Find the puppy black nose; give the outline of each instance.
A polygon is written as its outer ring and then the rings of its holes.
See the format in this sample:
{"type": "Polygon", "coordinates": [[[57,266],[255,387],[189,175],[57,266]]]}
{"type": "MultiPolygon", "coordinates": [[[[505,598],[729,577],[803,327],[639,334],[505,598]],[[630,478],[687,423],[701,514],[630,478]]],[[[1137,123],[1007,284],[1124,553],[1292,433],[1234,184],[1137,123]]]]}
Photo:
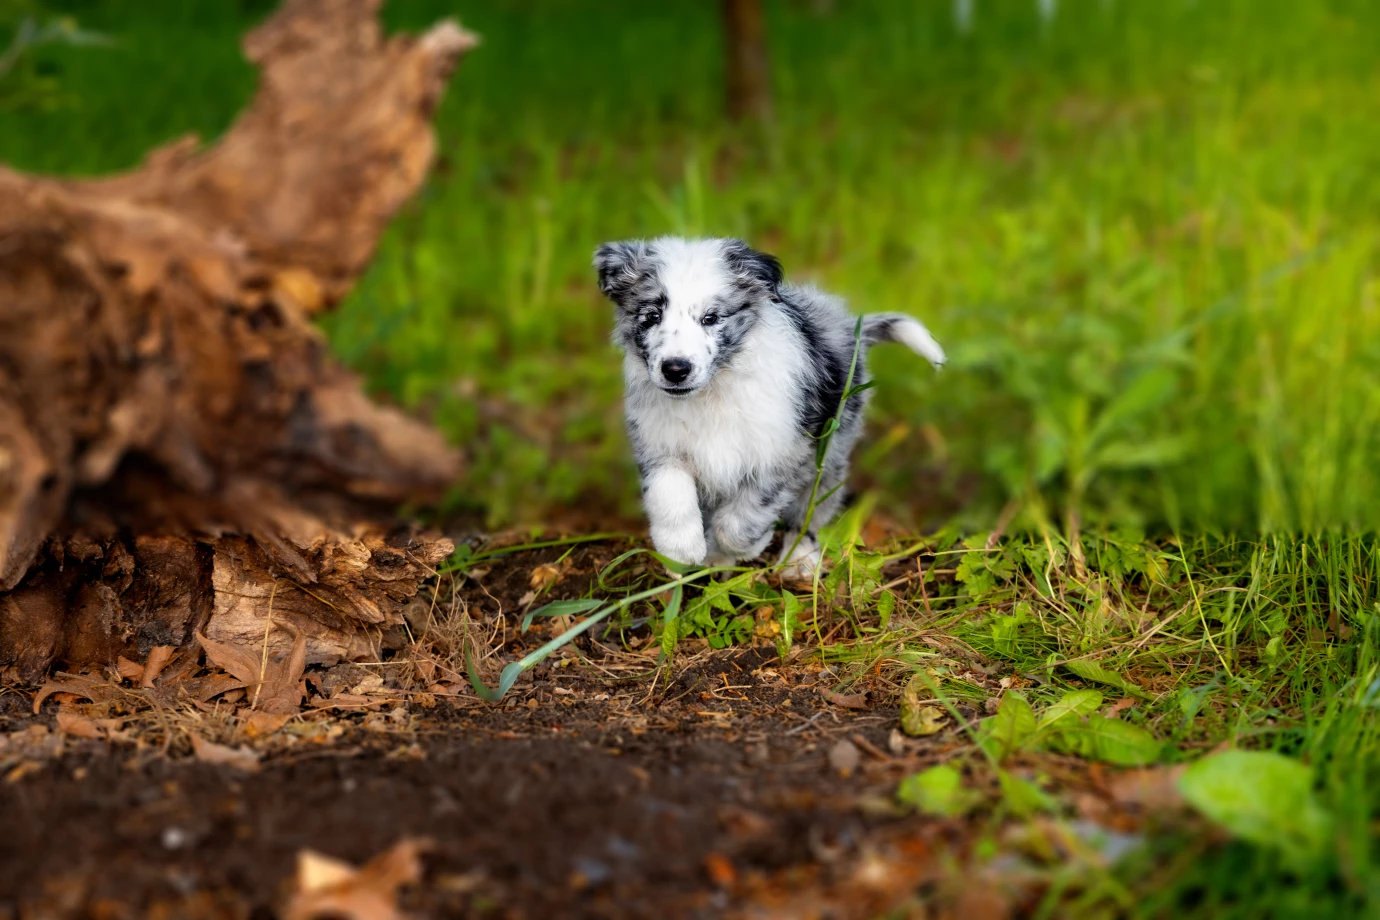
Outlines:
{"type": "Polygon", "coordinates": [[[681,358],[674,358],[663,361],[661,367],[662,376],[670,383],[678,384],[686,380],[691,374],[693,367],[689,361],[681,358]]]}

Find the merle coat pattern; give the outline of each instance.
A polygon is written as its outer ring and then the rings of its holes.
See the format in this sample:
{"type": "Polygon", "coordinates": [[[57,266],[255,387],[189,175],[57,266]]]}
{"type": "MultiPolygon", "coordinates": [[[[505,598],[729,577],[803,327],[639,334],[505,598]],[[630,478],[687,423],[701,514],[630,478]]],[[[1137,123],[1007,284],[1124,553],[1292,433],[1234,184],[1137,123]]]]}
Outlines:
{"type": "MultiPolygon", "coordinates": [[[[652,540],[658,551],[677,561],[695,564],[729,564],[759,556],[770,541],[777,521],[786,523],[787,574],[807,578],[820,563],[815,529],[829,522],[840,508],[850,453],[859,436],[868,391],[850,397],[825,455],[818,500],[808,533],[802,534],[815,472],[817,438],[838,410],[855,347],[856,318],[839,299],[810,287],[785,284],[779,261],[736,240],[665,237],[599,246],[594,259],[602,292],[618,306],[614,342],[624,351],[625,407],[628,429],[639,467],[652,540]]],[[[941,367],[945,354],[922,324],[906,314],[865,315],[854,385],[867,381],[866,350],[877,342],[897,340],[941,367]]]]}

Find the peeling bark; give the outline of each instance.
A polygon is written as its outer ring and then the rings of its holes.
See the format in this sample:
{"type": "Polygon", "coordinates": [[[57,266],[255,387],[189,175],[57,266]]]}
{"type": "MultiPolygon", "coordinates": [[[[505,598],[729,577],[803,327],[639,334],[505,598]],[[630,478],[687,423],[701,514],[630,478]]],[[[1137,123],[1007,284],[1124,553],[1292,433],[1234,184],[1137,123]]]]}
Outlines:
{"type": "Polygon", "coordinates": [[[56,180],[0,168],[0,668],[32,680],[58,660],[70,667],[112,664],[117,655],[192,642],[196,629],[226,641],[250,636],[288,650],[295,630],[307,634],[309,661],[375,656],[405,601],[452,548],[444,538],[399,525],[385,506],[437,497],[459,476],[460,458],[435,430],[397,411],[368,401],[357,379],[332,359],[310,319],[338,303],[367,265],[386,223],[423,181],[435,151],[430,119],[454,64],[476,41],[449,20],[418,37],[383,35],[376,19],[379,0],[290,0],[243,42],[246,55],[262,69],[257,96],[223,138],[205,150],[187,138],[155,151],[133,172],[95,180],[56,180]]]}

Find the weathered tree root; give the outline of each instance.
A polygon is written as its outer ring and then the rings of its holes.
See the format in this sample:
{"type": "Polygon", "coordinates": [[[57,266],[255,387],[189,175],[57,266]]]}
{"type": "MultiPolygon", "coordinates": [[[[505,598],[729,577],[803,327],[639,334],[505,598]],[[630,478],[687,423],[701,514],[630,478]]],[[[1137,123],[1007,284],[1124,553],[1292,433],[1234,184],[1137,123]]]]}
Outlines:
{"type": "Polygon", "coordinates": [[[401,618],[400,608],[452,548],[449,540],[397,524],[387,507],[437,496],[459,476],[460,457],[432,428],[364,397],[358,380],[332,360],[310,318],[340,301],[366,265],[387,222],[423,180],[435,152],[430,117],[456,61],[476,40],[449,20],[418,37],[384,37],[375,18],[381,0],[288,0],[281,10],[246,37],[245,52],[262,69],[257,97],[222,139],[203,151],[189,138],[155,151],[131,173],[98,180],[62,181],[0,169],[0,672],[36,680],[56,661],[73,668],[110,664],[121,654],[140,658],[153,645],[187,645],[197,629],[216,639],[268,642],[281,653],[303,631],[311,662],[373,656],[401,618]]]}

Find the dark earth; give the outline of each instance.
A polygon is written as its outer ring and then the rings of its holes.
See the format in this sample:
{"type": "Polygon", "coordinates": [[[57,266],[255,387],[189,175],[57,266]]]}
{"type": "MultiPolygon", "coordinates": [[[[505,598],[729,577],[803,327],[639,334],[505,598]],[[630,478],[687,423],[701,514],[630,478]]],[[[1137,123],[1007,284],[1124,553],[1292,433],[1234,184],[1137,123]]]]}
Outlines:
{"type": "MultiPolygon", "coordinates": [[[[524,635],[514,628],[531,584],[556,579],[546,597],[581,597],[622,545],[530,552],[496,561],[444,595],[452,615],[410,619],[419,638],[380,669],[350,665],[304,673],[305,705],[286,725],[258,731],[235,693],[198,704],[169,684],[172,665],[151,689],[112,678],[106,692],[52,694],[33,714],[33,687],[0,692],[0,920],[48,918],[487,917],[709,918],[1002,917],[1029,907],[1036,892],[1007,890],[962,868],[976,835],[973,821],[926,818],[895,805],[895,786],[906,775],[951,758],[965,745],[957,730],[915,740],[899,734],[897,690],[876,667],[860,676],[799,645],[784,662],[772,641],[716,651],[689,640],[671,664],[660,666],[649,634],[588,636],[526,674],[500,704],[481,701],[454,668],[454,635],[443,627],[462,608],[481,648],[499,649],[481,668],[491,683],[501,665],[548,638],[561,625],[547,620],[524,635]],[[301,854],[308,849],[359,867],[409,840],[421,848],[421,871],[399,883],[371,911],[293,914],[301,854]],[[193,747],[194,738],[253,748],[258,762],[233,767],[193,747]],[[415,668],[432,682],[426,690],[406,676],[415,668]]],[[[1057,762],[1040,765],[1059,782],[1057,762]]]]}
{"type": "MultiPolygon", "coordinates": [[[[858,800],[869,793],[887,797],[899,777],[922,761],[885,752],[895,713],[857,713],[828,704],[811,684],[782,693],[752,671],[778,663],[774,652],[751,650],[718,654],[679,677],[668,693],[629,713],[619,700],[574,703],[544,687],[530,691],[537,706],[456,708],[445,702],[389,733],[353,726],[331,744],[269,756],[257,774],[93,741],[76,741],[64,756],[0,785],[0,917],[269,917],[290,888],[297,852],[308,847],[359,865],[407,837],[429,838],[423,882],[405,893],[402,905],[423,916],[578,917],[861,916],[894,905],[932,872],[932,851],[950,829],[926,819],[871,816],[858,800]],[[846,778],[830,761],[831,748],[845,738],[862,759],[846,778]]],[[[8,729],[21,725],[28,700],[9,694],[8,729]]]]}

